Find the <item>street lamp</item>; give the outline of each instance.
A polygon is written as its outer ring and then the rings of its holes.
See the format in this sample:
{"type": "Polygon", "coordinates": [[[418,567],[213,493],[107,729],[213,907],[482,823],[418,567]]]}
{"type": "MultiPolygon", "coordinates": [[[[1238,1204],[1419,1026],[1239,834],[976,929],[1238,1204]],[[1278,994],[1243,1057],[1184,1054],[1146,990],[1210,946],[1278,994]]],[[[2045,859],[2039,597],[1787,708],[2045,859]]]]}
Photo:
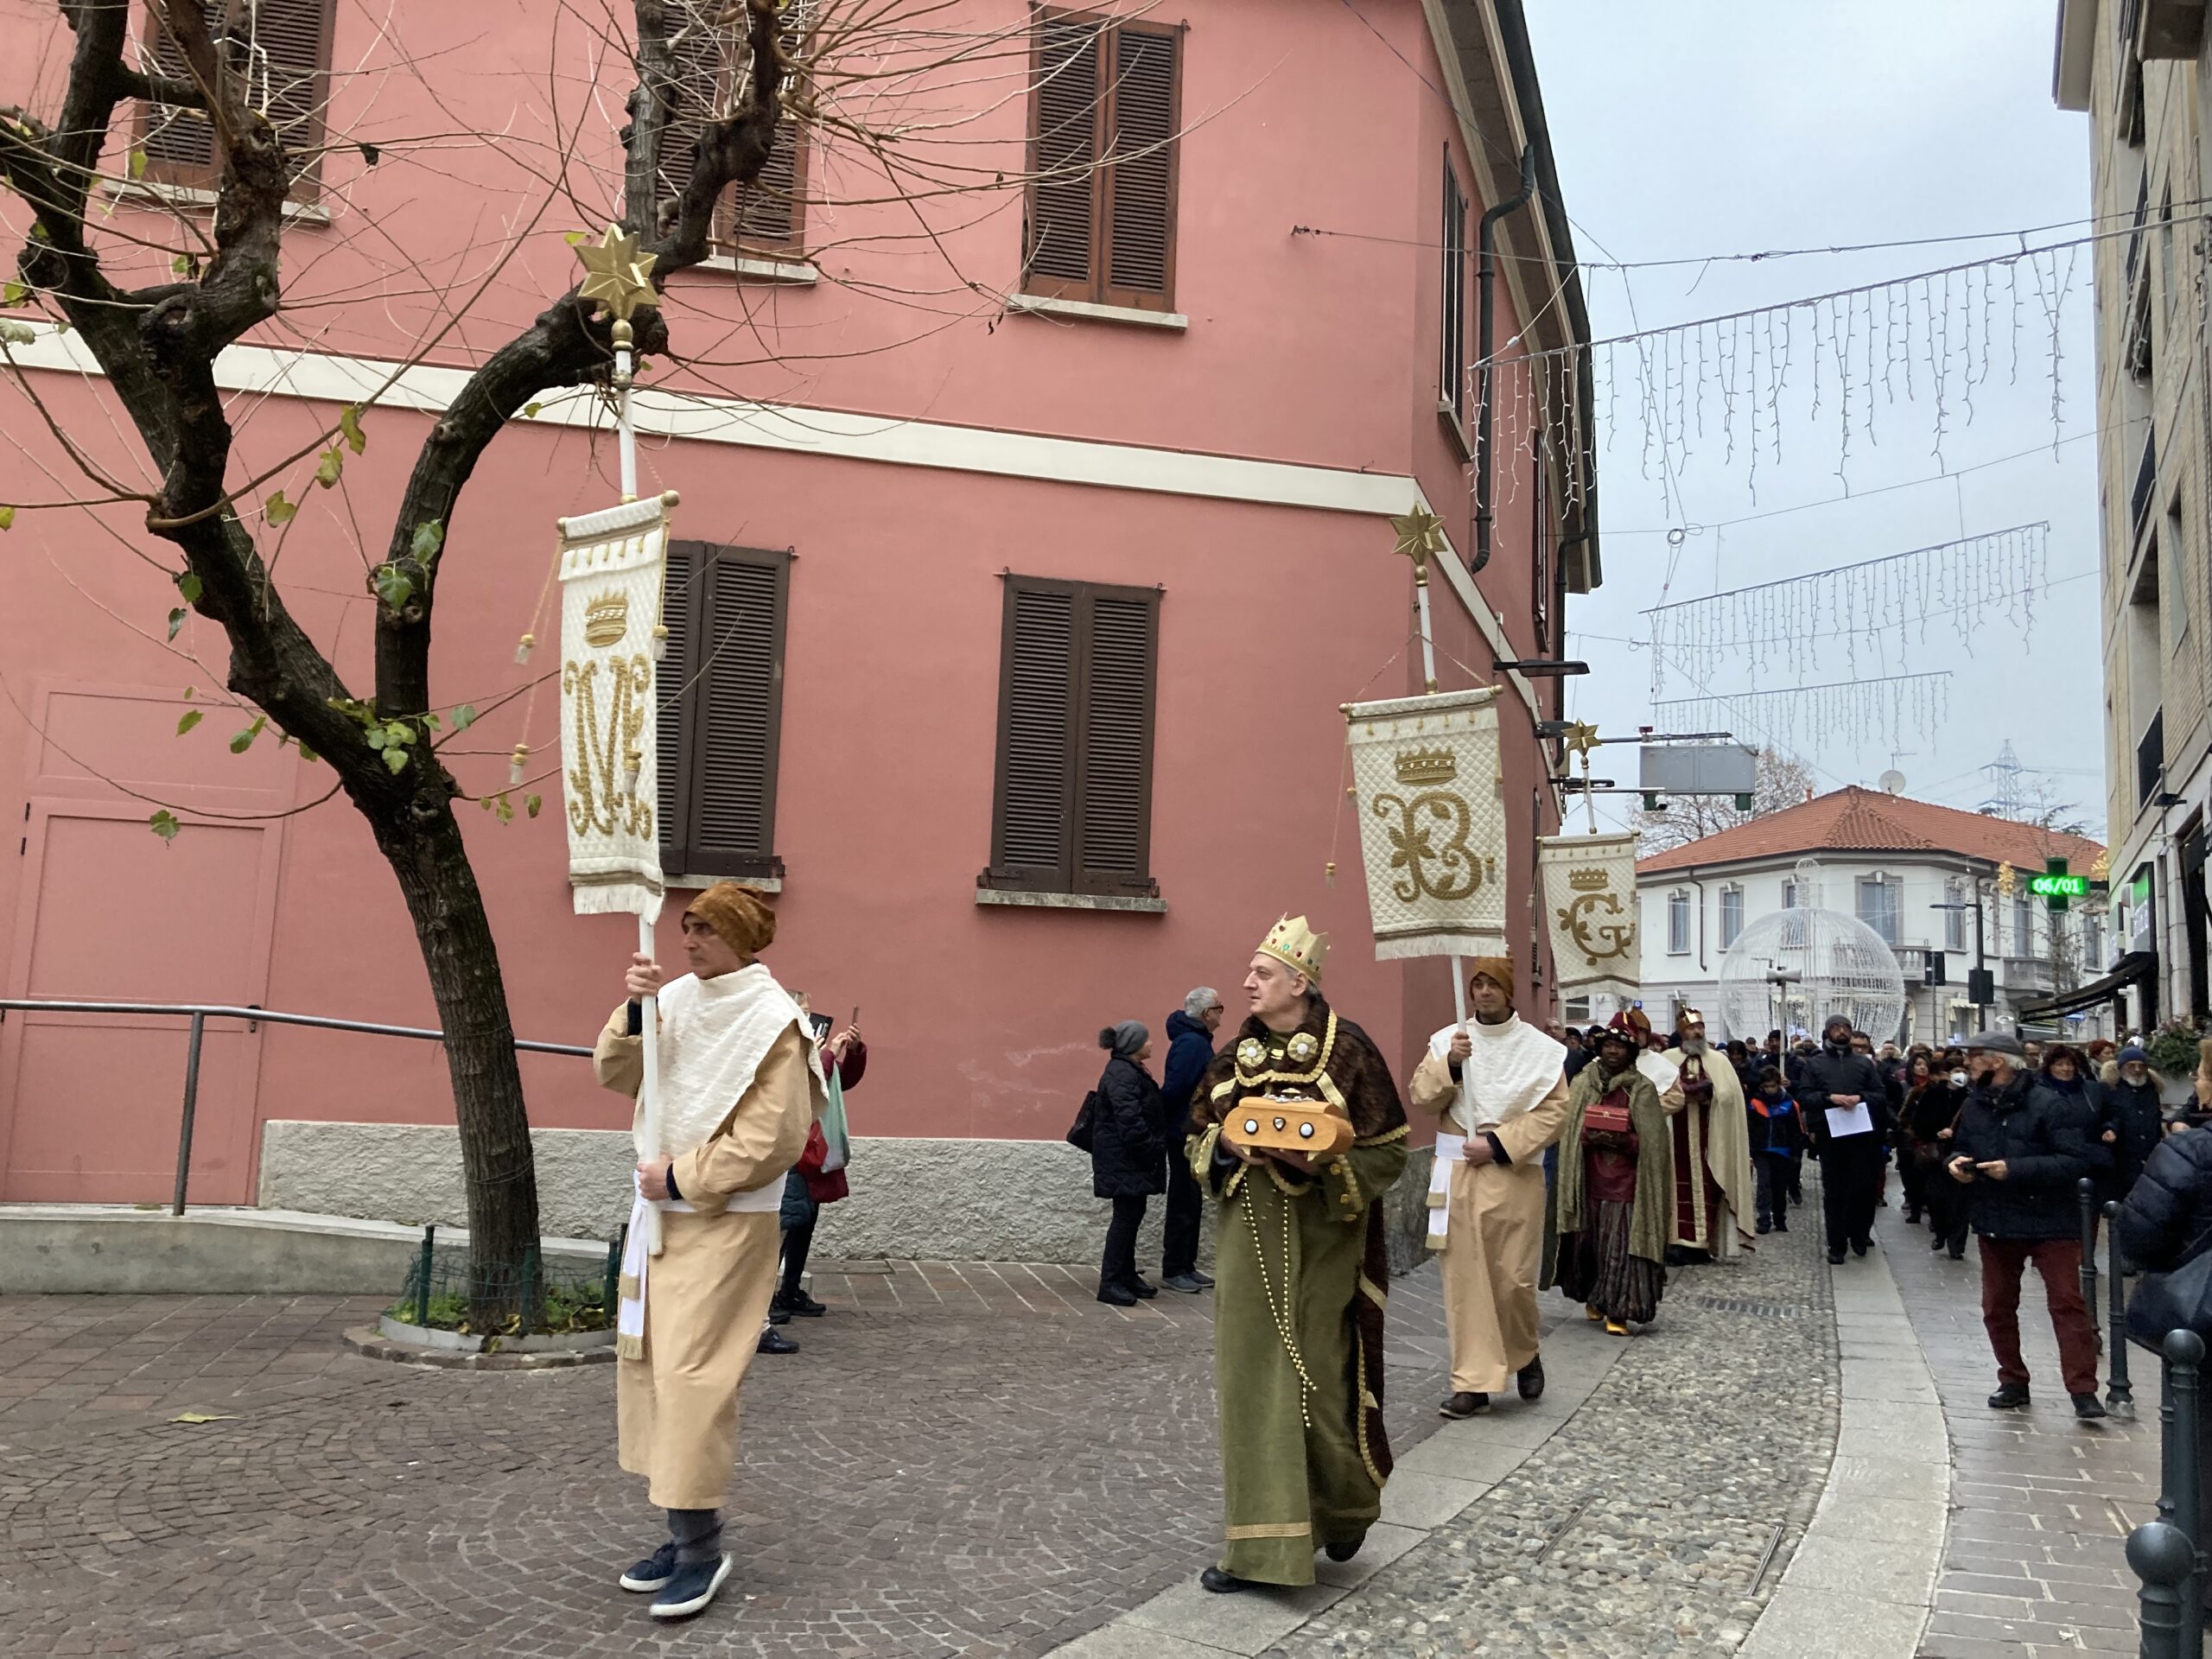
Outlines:
{"type": "MultiPolygon", "coordinates": [[[[1947,912],[1973,912],[1974,918],[1976,974],[1982,976],[1977,981],[1975,989],[1987,986],[1984,947],[1983,905],[1977,885],[1974,898],[1969,901],[1931,903],[1929,908],[1947,912]]],[[[1976,1009],[1977,1028],[1983,1031],[1988,1028],[1987,1004],[1978,1001],[1974,1004],[1976,1009]]]]}

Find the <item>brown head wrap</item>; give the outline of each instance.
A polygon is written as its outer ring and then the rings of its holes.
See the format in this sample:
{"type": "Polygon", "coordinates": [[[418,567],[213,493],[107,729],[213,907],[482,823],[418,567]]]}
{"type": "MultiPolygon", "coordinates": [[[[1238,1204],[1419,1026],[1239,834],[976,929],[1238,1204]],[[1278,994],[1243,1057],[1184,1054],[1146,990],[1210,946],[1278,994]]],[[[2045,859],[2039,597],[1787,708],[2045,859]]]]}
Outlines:
{"type": "Polygon", "coordinates": [[[1474,957],[1470,963],[1470,980],[1478,976],[1490,978],[1503,990],[1510,1000],[1515,993],[1514,968],[1510,956],[1474,957]]]}
{"type": "Polygon", "coordinates": [[[687,912],[699,916],[741,957],[751,958],[764,950],[774,940],[777,925],[774,912],[753,892],[735,881],[720,881],[699,893],[687,906],[687,912]]]}

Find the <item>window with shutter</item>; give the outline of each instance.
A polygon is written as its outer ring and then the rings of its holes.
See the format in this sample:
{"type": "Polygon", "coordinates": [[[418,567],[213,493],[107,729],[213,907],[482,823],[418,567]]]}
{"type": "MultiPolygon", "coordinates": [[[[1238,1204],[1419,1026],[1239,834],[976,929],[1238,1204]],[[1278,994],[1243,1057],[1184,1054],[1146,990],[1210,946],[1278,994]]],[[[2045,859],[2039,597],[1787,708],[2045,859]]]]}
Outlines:
{"type": "Polygon", "coordinates": [[[661,838],[664,865],[671,874],[727,876],[780,876],[784,868],[772,844],[790,560],[786,554],[681,542],[670,546],[664,604],[669,649],[661,667],[658,720],[661,838]]]}
{"type": "MultiPolygon", "coordinates": [[[[742,26],[716,26],[702,16],[692,18],[671,48],[677,65],[671,121],[662,137],[658,165],[664,201],[680,194],[693,174],[698,134],[709,121],[722,118],[748,94],[749,51],[742,26]]],[[[755,181],[731,186],[720,201],[709,235],[721,253],[791,257],[804,251],[807,129],[787,113],[779,127],[769,159],[755,181]]],[[[791,23],[785,35],[785,50],[803,60],[811,28],[811,0],[792,0],[785,9],[791,23]]],[[[720,16],[720,6],[699,6],[697,10],[720,16]]]]}
{"type": "MultiPolygon", "coordinates": [[[[208,27],[224,61],[244,80],[248,101],[269,118],[284,147],[296,200],[312,199],[319,186],[321,149],[324,137],[335,0],[202,0],[208,27]]],[[[145,179],[151,183],[213,190],[219,181],[220,163],[206,117],[199,111],[147,102],[139,107],[137,139],[146,158],[145,179]]],[[[149,5],[142,14],[140,60],[156,73],[182,80],[191,78],[182,53],[149,5]]]]}
{"type": "Polygon", "coordinates": [[[1039,10],[1033,37],[1028,192],[1025,227],[1023,290],[1032,294],[1145,309],[1172,310],[1173,291],[1181,29],[1116,22],[1078,14],[1039,10]]]}
{"type": "Polygon", "coordinates": [[[1160,594],[1156,591],[1013,576],[1006,588],[992,861],[978,885],[1011,890],[1154,897],[1158,890],[1148,871],[1152,754],[1160,594]]]}

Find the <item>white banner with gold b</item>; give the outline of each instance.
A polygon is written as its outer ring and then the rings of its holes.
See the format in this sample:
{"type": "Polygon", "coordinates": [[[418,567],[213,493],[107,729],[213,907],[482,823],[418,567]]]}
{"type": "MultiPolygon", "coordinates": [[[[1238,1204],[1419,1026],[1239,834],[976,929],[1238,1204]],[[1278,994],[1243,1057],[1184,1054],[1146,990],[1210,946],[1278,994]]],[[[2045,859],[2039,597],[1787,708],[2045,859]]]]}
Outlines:
{"type": "Polygon", "coordinates": [[[1635,868],[1638,836],[1634,832],[1539,837],[1539,867],[1558,989],[1563,993],[1603,992],[1633,998],[1640,987],[1637,898],[1635,868]]]}
{"type": "Polygon", "coordinates": [[[561,691],[563,766],[569,833],[569,876],[577,914],[632,912],[649,922],[658,920],[664,893],[658,851],[656,703],[665,554],[674,492],[559,521],[562,629],[561,691]]]}
{"type": "Polygon", "coordinates": [[[1502,950],[1506,921],[1506,839],[1499,771],[1495,687],[1344,706],[1377,958],[1496,954],[1502,950]]]}

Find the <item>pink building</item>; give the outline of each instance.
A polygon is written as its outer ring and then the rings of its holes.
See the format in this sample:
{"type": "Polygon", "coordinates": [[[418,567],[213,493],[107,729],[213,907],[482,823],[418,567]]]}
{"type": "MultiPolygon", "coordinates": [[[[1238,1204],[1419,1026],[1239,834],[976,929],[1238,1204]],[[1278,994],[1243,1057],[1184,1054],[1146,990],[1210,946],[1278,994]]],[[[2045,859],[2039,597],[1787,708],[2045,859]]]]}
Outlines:
{"type": "MultiPolygon", "coordinates": [[[[640,404],[642,488],[680,491],[671,624],[692,692],[660,727],[667,865],[695,882],[735,874],[777,893],[776,971],[841,1017],[857,1006],[874,1058],[853,1103],[855,1199],[825,1214],[827,1252],[1056,1257],[1094,1248],[1089,1185],[1059,1136],[1099,1067],[1095,1033],[1122,1017],[1160,1024],[1194,984],[1236,992],[1251,945],[1285,911],[1334,931],[1329,995],[1408,1065],[1452,1000],[1441,963],[1376,964],[1343,786],[1341,702],[1419,690],[1410,575],[1385,519],[1424,501],[1443,516],[1453,550],[1433,583],[1442,685],[1498,681],[1514,893],[1533,893],[1533,836],[1556,825],[1550,744],[1558,683],[1491,666],[1560,656],[1564,601],[1599,577],[1587,461],[1500,423],[1489,563],[1474,558],[1478,217],[1533,168],[1535,198],[1497,222],[1494,329],[1503,354],[1560,350],[1587,334],[1519,2],[1316,8],[1204,0],[1110,17],[969,0],[959,26],[1033,41],[1051,76],[1034,97],[977,86],[959,137],[977,175],[1058,167],[1062,182],[925,202],[936,244],[918,246],[908,204],[864,201],[855,160],[817,129],[785,158],[798,198],[732,204],[732,256],[671,283],[667,315],[683,365],[652,364],[640,404]],[[1132,156],[1069,184],[1070,160],[1132,156]]],[[[411,928],[367,831],[314,763],[228,704],[220,631],[190,615],[168,639],[176,559],[134,505],[36,509],[96,493],[40,411],[127,490],[151,474],[87,353],[23,306],[0,500],[17,505],[0,616],[0,808],[21,817],[19,858],[0,868],[7,996],[221,1001],[408,1025],[435,1023],[411,928]],[[183,822],[172,842],[148,832],[157,808],[183,822]]],[[[375,609],[363,582],[417,448],[465,374],[574,279],[566,232],[612,198],[626,64],[590,86],[588,48],[547,5],[397,7],[394,30],[355,7],[261,0],[276,100],[325,144],[286,239],[286,313],[220,364],[247,474],[305,454],[271,479],[301,510],[261,538],[291,607],[357,690],[368,685],[375,609]],[[339,489],[313,486],[316,434],[421,352],[371,408],[339,489]],[[540,175],[574,129],[577,200],[548,202],[540,175]]],[[[435,1046],[221,1020],[208,1028],[191,1197],[414,1221],[461,1219],[449,1086],[435,1046]]],[[[518,634],[554,629],[541,605],[557,517],[615,499],[605,416],[580,396],[513,423],[486,457],[448,526],[434,671],[437,706],[481,711],[445,755],[471,791],[501,790],[518,742],[547,770],[558,697],[512,660],[518,634]]],[[[185,1050],[178,1020],[10,1014],[0,1026],[0,1199],[152,1202],[168,1194],[185,1050]]],[[[543,817],[469,814],[518,1032],[586,1043],[618,997],[628,924],[570,914],[555,778],[543,817]]],[[[624,1204],[627,1111],[571,1058],[524,1058],[547,1232],[604,1235],[624,1204]]],[[[122,280],[156,281],[186,224],[205,132],[141,111],[144,176],[107,187],[106,250],[122,280]]],[[[55,15],[15,9],[0,25],[0,101],[53,110],[71,39],[55,15]]],[[[1525,1013],[1551,1011],[1532,898],[1515,925],[1525,1013]]]]}

